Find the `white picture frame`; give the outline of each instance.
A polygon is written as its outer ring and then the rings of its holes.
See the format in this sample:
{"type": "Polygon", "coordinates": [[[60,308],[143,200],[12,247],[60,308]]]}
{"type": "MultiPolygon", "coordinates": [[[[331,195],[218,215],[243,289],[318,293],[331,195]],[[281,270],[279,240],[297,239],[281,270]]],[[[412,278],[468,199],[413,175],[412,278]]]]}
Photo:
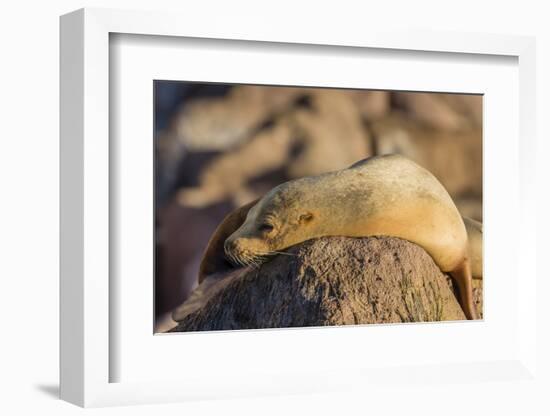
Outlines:
{"type": "MultiPolygon", "coordinates": [[[[96,9],[83,9],[61,17],[61,390],[61,398],[81,406],[98,406],[190,400],[194,399],[244,397],[257,395],[309,393],[344,390],[383,389],[379,384],[406,385],[414,381],[424,386],[434,382],[504,380],[513,381],[536,380],[536,319],[535,216],[528,214],[534,212],[535,140],[535,43],[533,38],[505,35],[385,31],[376,27],[328,34],[319,30],[299,31],[268,24],[233,27],[230,23],[219,22],[215,25],[204,25],[204,20],[178,14],[96,9]],[[275,45],[283,52],[294,44],[306,48],[329,48],[334,53],[366,50],[403,51],[430,53],[435,66],[436,57],[467,55],[473,63],[481,56],[502,56],[516,60],[519,91],[517,113],[511,115],[520,131],[503,147],[500,157],[518,162],[509,169],[507,179],[519,185],[510,195],[518,197],[510,208],[520,219],[512,232],[515,243],[511,257],[510,288],[516,282],[518,270],[522,270],[522,283],[514,297],[510,312],[513,322],[513,348],[504,348],[492,359],[482,358],[478,361],[447,359],[443,355],[434,357],[434,362],[419,357],[402,364],[352,368],[348,365],[335,365],[315,371],[281,369],[277,372],[266,369],[253,373],[254,378],[234,374],[240,367],[228,367],[214,379],[207,368],[201,376],[200,368],[190,377],[179,379],[168,377],[114,377],[113,370],[121,358],[119,348],[113,349],[114,328],[113,319],[119,309],[113,294],[117,290],[109,279],[117,263],[109,249],[115,220],[109,200],[114,199],[111,174],[117,171],[116,160],[110,152],[111,118],[110,39],[111,34],[158,36],[186,39],[209,39],[255,45],[259,51],[263,45],[275,45]]],[[[323,345],[334,341],[334,331],[282,330],[261,333],[266,345],[277,338],[323,345]]],[[[471,323],[462,327],[439,324],[438,328],[425,326],[426,332],[447,331],[451,334],[463,333],[468,344],[483,334],[484,327],[471,323]]],[[[389,336],[382,334],[387,330],[376,327],[382,342],[376,348],[382,352],[392,343],[424,330],[419,327],[403,325],[389,336]]],[[[258,336],[253,332],[216,334],[229,345],[254,345],[258,336]]],[[[350,345],[360,336],[358,328],[337,328],[339,338],[350,345]]],[[[158,344],[173,344],[171,336],[153,337],[152,330],[149,335],[158,344]]],[[[196,346],[198,352],[212,343],[212,336],[202,339],[196,346]]],[[[491,160],[495,156],[485,155],[488,167],[495,170],[502,166],[491,160]]],[[[494,321],[500,332],[505,331],[500,321],[494,321]]],[[[144,156],[137,154],[135,162],[141,163],[144,156]]],[[[339,86],[346,80],[336,79],[339,86]]],[[[497,200],[486,205],[495,207],[497,200]]],[[[486,291],[499,285],[486,286],[486,291]]],[[[483,324],[491,325],[490,319],[483,324]]]]}

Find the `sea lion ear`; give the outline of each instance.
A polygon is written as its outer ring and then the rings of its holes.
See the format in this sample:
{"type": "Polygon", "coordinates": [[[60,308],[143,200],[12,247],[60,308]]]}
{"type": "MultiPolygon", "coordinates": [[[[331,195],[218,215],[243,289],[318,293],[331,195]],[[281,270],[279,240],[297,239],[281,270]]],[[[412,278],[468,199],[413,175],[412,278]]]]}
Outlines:
{"type": "Polygon", "coordinates": [[[300,224],[306,224],[312,221],[314,217],[313,214],[308,212],[301,215],[300,214],[299,220],[300,224]]]}

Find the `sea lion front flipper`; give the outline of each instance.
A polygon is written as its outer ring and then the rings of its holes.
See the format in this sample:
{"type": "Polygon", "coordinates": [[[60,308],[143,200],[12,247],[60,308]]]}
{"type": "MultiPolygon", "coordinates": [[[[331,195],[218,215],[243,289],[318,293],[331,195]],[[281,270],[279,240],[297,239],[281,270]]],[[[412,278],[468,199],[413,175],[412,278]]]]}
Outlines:
{"type": "Polygon", "coordinates": [[[210,297],[207,295],[216,284],[221,279],[211,276],[204,279],[194,291],[190,294],[189,298],[172,312],[172,319],[177,322],[181,321],[187,316],[197,311],[205,305],[210,297]]]}
{"type": "Polygon", "coordinates": [[[227,238],[243,224],[250,209],[257,203],[259,199],[257,199],[229,213],[218,226],[211,237],[202,258],[199,270],[198,280],[199,284],[209,275],[230,270],[235,267],[226,259],[224,249],[224,243],[227,238]]]}
{"type": "Polygon", "coordinates": [[[177,322],[181,321],[189,315],[197,311],[206,305],[211,298],[231,282],[234,278],[239,277],[240,270],[236,270],[232,273],[213,274],[205,277],[198,287],[194,290],[186,301],[172,312],[172,319],[177,322]]]}
{"type": "Polygon", "coordinates": [[[473,298],[472,276],[470,268],[470,263],[468,257],[456,268],[450,272],[450,274],[458,287],[459,297],[459,302],[467,319],[472,320],[478,319],[476,310],[474,305],[473,298]]]}

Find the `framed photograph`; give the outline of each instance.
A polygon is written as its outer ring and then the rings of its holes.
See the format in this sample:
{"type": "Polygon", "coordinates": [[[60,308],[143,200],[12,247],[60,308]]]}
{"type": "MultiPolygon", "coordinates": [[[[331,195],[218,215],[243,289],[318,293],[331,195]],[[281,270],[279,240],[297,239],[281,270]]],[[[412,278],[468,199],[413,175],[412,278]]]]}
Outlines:
{"type": "Polygon", "coordinates": [[[526,37],[459,33],[389,32],[373,27],[360,33],[331,34],[251,26],[236,33],[230,25],[206,25],[187,16],[160,13],[83,9],[61,17],[61,398],[83,407],[334,391],[384,390],[388,383],[397,389],[434,383],[528,380],[535,376],[536,277],[532,179],[534,175],[534,40],[526,37]]]}
{"type": "Polygon", "coordinates": [[[276,86],[156,80],[154,84],[155,104],[155,242],[155,332],[175,332],[394,323],[482,319],[482,94],[472,94],[276,86]],[[458,267],[468,254],[465,269],[458,267]],[[448,235],[461,236],[445,242],[448,235]],[[441,270],[451,275],[448,282],[441,270]]]}

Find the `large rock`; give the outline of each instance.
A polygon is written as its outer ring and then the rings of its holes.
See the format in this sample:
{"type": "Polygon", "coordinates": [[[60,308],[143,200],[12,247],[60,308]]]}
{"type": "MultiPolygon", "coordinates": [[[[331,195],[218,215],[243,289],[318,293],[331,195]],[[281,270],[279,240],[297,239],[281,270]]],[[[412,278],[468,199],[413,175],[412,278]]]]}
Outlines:
{"type": "MultiPolygon", "coordinates": [[[[332,237],[308,241],[288,250],[289,255],[279,255],[255,270],[244,271],[227,284],[200,309],[182,320],[172,332],[186,331],[315,326],[457,320],[466,319],[458,303],[449,277],[441,272],[427,253],[419,246],[397,238],[382,237],[360,238],[332,237]]],[[[477,281],[475,294],[478,311],[481,315],[481,282],[477,281]]]]}

